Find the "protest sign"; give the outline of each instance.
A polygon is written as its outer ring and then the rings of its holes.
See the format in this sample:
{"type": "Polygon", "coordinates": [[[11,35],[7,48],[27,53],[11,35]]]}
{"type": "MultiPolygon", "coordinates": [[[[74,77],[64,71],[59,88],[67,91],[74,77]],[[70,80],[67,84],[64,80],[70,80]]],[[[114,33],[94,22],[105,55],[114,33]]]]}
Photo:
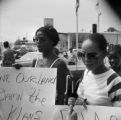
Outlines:
{"type": "Polygon", "coordinates": [[[1,67],[0,70],[0,108],[3,115],[5,117],[4,120],[25,120],[23,119],[29,120],[40,119],[42,115],[46,108],[45,106],[54,105],[55,103],[56,88],[57,70],[56,68],[22,68],[19,70],[17,70],[14,68],[1,67]]]}
{"type": "MultiPolygon", "coordinates": [[[[87,106],[87,111],[83,106],[79,105],[74,107],[74,112],[77,116],[77,120],[121,120],[121,108],[119,107],[114,107],[98,106],[90,106],[92,105],[88,106],[90,105],[87,106]]],[[[54,110],[53,111],[53,116],[52,120],[67,120],[67,117],[69,113],[69,107],[67,106],[56,106],[54,110]]]]}
{"type": "MultiPolygon", "coordinates": [[[[67,116],[69,111],[69,107],[67,106],[59,106],[55,105],[56,83],[57,75],[56,77],[57,71],[57,69],[53,68],[42,68],[44,69],[38,68],[22,68],[19,70],[14,69],[16,68],[2,68],[4,67],[0,68],[0,120],[67,120],[67,116]]],[[[74,110],[77,116],[77,120],[121,120],[121,108],[119,107],[114,107],[94,106],[87,106],[87,111],[83,106],[79,105],[81,106],[76,106],[75,105],[74,110]]]]}

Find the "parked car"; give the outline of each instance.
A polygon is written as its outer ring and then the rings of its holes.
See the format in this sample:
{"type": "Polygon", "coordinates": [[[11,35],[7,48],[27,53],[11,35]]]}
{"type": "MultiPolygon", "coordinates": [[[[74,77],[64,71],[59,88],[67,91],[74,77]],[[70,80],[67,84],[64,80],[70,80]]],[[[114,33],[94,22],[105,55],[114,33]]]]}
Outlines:
{"type": "Polygon", "coordinates": [[[27,53],[23,55],[23,56],[18,59],[15,60],[15,63],[20,64],[24,67],[32,67],[33,61],[33,59],[35,59],[39,57],[40,58],[42,58],[42,53],[38,52],[27,52],[27,53]]]}

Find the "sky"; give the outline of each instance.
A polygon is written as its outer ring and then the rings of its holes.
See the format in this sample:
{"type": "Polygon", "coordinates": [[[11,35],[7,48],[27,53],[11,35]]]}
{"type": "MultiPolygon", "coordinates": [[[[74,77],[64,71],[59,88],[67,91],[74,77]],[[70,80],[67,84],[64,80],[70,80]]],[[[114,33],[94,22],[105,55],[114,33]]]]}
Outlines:
{"type": "MultiPolygon", "coordinates": [[[[54,26],[57,30],[59,32],[67,32],[65,33],[72,32],[76,32],[76,10],[75,8],[76,4],[76,0],[1,0],[0,3],[0,41],[7,41],[5,40],[12,42],[16,41],[19,37],[21,39],[26,36],[28,40],[32,40],[36,30],[40,27],[44,25],[44,18],[53,18],[54,20],[54,26]]],[[[98,0],[80,0],[80,6],[78,10],[78,31],[81,32],[90,32],[92,29],[92,24],[96,24],[98,20],[98,10],[96,6],[96,4],[98,0]]],[[[105,0],[100,0],[100,11],[101,13],[99,21],[100,25],[99,26],[99,32],[103,32],[107,30],[110,27],[114,27],[119,30],[121,30],[121,22],[111,9],[105,2],[105,0]]]]}

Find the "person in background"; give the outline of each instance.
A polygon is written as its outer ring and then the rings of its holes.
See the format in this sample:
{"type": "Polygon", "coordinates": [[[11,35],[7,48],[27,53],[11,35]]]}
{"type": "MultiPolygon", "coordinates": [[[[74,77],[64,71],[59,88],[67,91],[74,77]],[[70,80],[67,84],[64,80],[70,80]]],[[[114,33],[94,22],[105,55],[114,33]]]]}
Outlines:
{"type": "Polygon", "coordinates": [[[68,65],[76,65],[77,60],[77,56],[76,55],[73,51],[73,48],[70,48],[68,54],[68,65]]]}
{"type": "Polygon", "coordinates": [[[14,50],[10,48],[10,45],[8,41],[5,41],[3,44],[3,45],[5,49],[2,54],[2,62],[1,66],[6,67],[13,67],[11,66],[15,63],[15,59],[19,54],[19,52],[14,50]]]}
{"type": "Polygon", "coordinates": [[[59,49],[55,47],[54,46],[53,51],[57,56],[59,56],[59,49]]]}
{"type": "Polygon", "coordinates": [[[120,45],[116,45],[109,51],[108,56],[109,62],[111,66],[110,67],[121,76],[121,46],[120,45]]]}
{"type": "Polygon", "coordinates": [[[67,59],[68,59],[68,55],[67,52],[63,52],[63,57],[67,59]]]}
{"type": "Polygon", "coordinates": [[[81,51],[78,51],[77,54],[78,60],[81,60],[82,59],[81,55],[81,51]]]}
{"type": "Polygon", "coordinates": [[[67,76],[71,75],[69,69],[67,67],[65,62],[60,58],[58,56],[54,51],[55,47],[59,41],[59,36],[57,31],[54,27],[50,26],[45,26],[40,28],[36,31],[35,36],[35,38],[38,50],[43,53],[43,60],[41,60],[37,59],[35,63],[35,66],[33,67],[50,68],[57,68],[57,80],[56,93],[56,97],[55,104],[58,105],[64,105],[65,103],[65,91],[67,90],[66,86],[67,82],[67,76]]]}
{"type": "Polygon", "coordinates": [[[66,64],[67,66],[68,62],[68,57],[66,53],[61,51],[60,51],[58,56],[63,60],[64,60],[64,61],[66,64]]]}
{"type": "Polygon", "coordinates": [[[76,101],[76,104],[81,104],[84,102],[89,105],[93,105],[108,106],[121,106],[121,78],[114,70],[110,68],[105,66],[104,61],[105,56],[106,58],[107,52],[107,42],[105,38],[102,34],[96,33],[92,34],[90,34],[87,39],[85,39],[82,43],[82,51],[81,53],[82,59],[86,67],[86,69],[84,72],[83,79],[82,77],[82,82],[80,82],[77,90],[78,97],[76,101]]]}
{"type": "Polygon", "coordinates": [[[20,56],[22,56],[28,52],[27,47],[26,49],[26,45],[22,45],[19,51],[20,52],[20,56]]]}
{"type": "Polygon", "coordinates": [[[72,56],[73,48],[70,48],[68,52],[67,53],[69,57],[72,56]]]}

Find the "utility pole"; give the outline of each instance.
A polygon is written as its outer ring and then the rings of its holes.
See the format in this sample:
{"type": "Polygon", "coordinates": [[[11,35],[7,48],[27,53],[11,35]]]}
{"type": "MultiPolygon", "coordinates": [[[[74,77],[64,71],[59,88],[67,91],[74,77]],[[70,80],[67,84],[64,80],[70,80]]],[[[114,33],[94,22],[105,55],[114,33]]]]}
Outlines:
{"type": "Polygon", "coordinates": [[[101,16],[100,7],[100,0],[97,1],[99,2],[95,5],[98,7],[98,17],[97,28],[97,32],[99,32],[100,28],[99,30],[100,26],[100,14],[101,16]]]}
{"type": "Polygon", "coordinates": [[[76,48],[78,51],[78,15],[79,3],[80,5],[79,0],[76,0],[76,48]]]}
{"type": "Polygon", "coordinates": [[[78,51],[78,11],[76,14],[76,48],[78,51]]]}

